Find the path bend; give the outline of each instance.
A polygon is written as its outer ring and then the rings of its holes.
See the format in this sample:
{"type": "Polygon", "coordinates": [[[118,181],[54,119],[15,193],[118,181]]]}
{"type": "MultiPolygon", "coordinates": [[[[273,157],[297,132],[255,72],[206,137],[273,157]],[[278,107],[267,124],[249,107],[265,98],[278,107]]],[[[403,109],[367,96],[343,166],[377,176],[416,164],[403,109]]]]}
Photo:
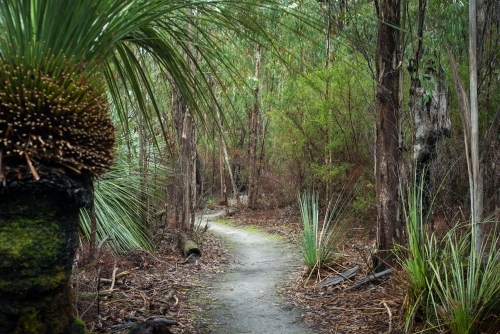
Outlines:
{"type": "Polygon", "coordinates": [[[217,222],[220,212],[202,217],[209,222],[209,230],[218,235],[228,244],[231,252],[234,256],[236,265],[230,272],[223,274],[220,280],[210,292],[210,298],[216,301],[211,313],[211,317],[214,322],[215,333],[234,334],[242,333],[303,334],[309,334],[314,333],[300,322],[300,312],[294,308],[292,304],[282,299],[277,292],[277,288],[284,285],[294,272],[298,270],[301,262],[293,247],[275,236],[242,228],[231,226],[217,222]]]}

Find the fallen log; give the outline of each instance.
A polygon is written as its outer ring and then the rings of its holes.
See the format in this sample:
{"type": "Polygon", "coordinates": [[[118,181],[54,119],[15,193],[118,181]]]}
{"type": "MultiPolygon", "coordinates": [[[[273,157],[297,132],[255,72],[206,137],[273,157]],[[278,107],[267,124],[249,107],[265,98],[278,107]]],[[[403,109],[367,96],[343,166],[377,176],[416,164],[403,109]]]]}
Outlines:
{"type": "Polygon", "coordinates": [[[347,290],[355,289],[356,288],[362,285],[377,279],[386,275],[389,275],[393,273],[394,271],[394,269],[390,268],[381,272],[370,275],[355,282],[351,287],[347,288],[347,290]]]}
{"type": "Polygon", "coordinates": [[[343,281],[352,277],[358,273],[361,267],[357,266],[353,268],[352,268],[330,278],[324,281],[319,284],[319,287],[324,287],[333,285],[337,285],[343,281]]]}
{"type": "MultiPolygon", "coordinates": [[[[100,277],[99,282],[102,283],[111,284],[112,282],[112,280],[111,279],[101,278],[100,277]]],[[[116,277],[115,280],[115,285],[123,285],[123,282],[121,281],[116,280],[116,277]]]]}

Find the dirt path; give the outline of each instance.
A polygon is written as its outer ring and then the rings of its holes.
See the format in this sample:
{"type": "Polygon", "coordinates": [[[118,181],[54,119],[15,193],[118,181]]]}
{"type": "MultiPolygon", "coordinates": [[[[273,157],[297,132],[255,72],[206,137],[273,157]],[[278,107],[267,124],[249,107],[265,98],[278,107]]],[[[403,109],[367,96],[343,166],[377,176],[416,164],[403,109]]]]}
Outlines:
{"type": "Polygon", "coordinates": [[[313,333],[299,322],[300,314],[291,303],[284,300],[278,295],[277,289],[286,283],[292,271],[296,269],[300,262],[294,249],[276,237],[271,235],[246,229],[226,225],[217,222],[217,216],[221,212],[203,217],[209,221],[209,230],[220,236],[224,240],[234,256],[236,265],[231,271],[223,275],[218,283],[211,289],[210,296],[216,302],[212,306],[210,317],[213,322],[214,332],[227,334],[250,333],[298,334],[313,333]]]}

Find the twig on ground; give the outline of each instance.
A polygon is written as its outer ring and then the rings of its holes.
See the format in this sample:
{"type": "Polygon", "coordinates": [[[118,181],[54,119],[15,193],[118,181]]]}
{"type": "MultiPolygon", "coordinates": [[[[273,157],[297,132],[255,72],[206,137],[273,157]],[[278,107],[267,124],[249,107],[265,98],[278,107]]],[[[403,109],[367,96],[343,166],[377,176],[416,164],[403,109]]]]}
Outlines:
{"type": "Polygon", "coordinates": [[[190,260],[193,256],[193,254],[190,254],[183,262],[179,262],[176,264],[184,264],[190,261],[190,260]]]}
{"type": "Polygon", "coordinates": [[[109,236],[105,236],[107,237],[104,237],[100,243],[99,243],[97,248],[100,250],[106,242],[111,240],[113,239],[109,236]]]}
{"type": "Polygon", "coordinates": [[[178,298],[173,294],[175,294],[175,290],[173,289],[166,294],[164,298],[160,299],[153,298],[152,300],[158,302],[163,303],[168,305],[169,300],[173,298],[175,300],[174,307],[177,306],[178,302],[179,302],[178,298]]]}
{"type": "Polygon", "coordinates": [[[130,271],[127,270],[127,271],[122,272],[116,275],[115,279],[118,279],[122,277],[126,276],[130,274],[130,271]]]}
{"type": "Polygon", "coordinates": [[[391,334],[392,332],[392,313],[390,309],[386,303],[385,301],[382,301],[383,304],[387,310],[387,311],[389,318],[389,327],[387,331],[383,334],[391,334]]]}
{"type": "Polygon", "coordinates": [[[111,285],[109,291],[113,291],[113,289],[115,285],[116,277],[116,273],[118,269],[116,266],[116,262],[114,265],[114,267],[111,280],[111,285]]]}
{"type": "Polygon", "coordinates": [[[175,290],[171,289],[173,290],[171,290],[165,295],[164,300],[167,301],[173,297],[175,293],[175,290]]]}

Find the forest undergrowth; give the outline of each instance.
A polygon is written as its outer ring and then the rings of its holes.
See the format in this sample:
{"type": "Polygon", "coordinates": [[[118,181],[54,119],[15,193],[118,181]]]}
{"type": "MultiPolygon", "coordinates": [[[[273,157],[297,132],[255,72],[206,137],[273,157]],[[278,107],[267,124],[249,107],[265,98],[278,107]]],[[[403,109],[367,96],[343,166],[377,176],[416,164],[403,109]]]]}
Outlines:
{"type": "Polygon", "coordinates": [[[155,231],[154,252],[139,250],[133,250],[123,254],[114,254],[104,249],[97,251],[95,260],[87,262],[88,249],[80,248],[77,257],[79,261],[73,275],[72,282],[74,290],[74,304],[77,315],[85,321],[88,330],[93,333],[127,333],[134,324],[152,317],[160,317],[175,320],[180,324],[171,330],[175,333],[201,333],[194,325],[194,314],[200,311],[199,306],[189,304],[187,296],[194,293],[220,271],[222,267],[230,262],[229,256],[217,238],[208,233],[203,234],[201,242],[203,255],[201,259],[193,263],[187,262],[177,247],[177,231],[166,226],[155,231]]]}
{"type": "MultiPolygon", "coordinates": [[[[210,319],[204,315],[202,304],[212,304],[218,301],[206,300],[203,291],[235,261],[217,238],[209,232],[203,234],[200,240],[203,254],[199,262],[188,264],[176,246],[176,232],[166,227],[155,234],[156,249],[154,253],[135,250],[119,256],[106,251],[97,252],[94,262],[86,263],[86,248],[81,248],[78,255],[79,263],[73,277],[74,296],[77,315],[83,318],[89,331],[96,333],[126,333],[133,324],[151,317],[163,317],[177,320],[180,324],[172,329],[174,333],[210,333],[210,319]]],[[[294,279],[282,283],[286,288],[281,292],[302,314],[302,321],[319,333],[401,333],[404,321],[402,310],[404,294],[397,274],[393,277],[375,281],[352,290],[348,290],[353,281],[370,274],[370,259],[374,241],[374,233],[369,225],[362,222],[354,222],[347,235],[342,250],[342,256],[310,277],[306,269],[296,274],[294,279]],[[356,276],[334,287],[319,288],[318,283],[355,266],[361,266],[360,270],[356,276]]],[[[252,226],[271,234],[278,235],[293,243],[301,228],[300,214],[296,208],[287,207],[280,209],[256,210],[238,210],[229,217],[231,224],[238,226],[252,226]]]]}
{"type": "MultiPolygon", "coordinates": [[[[317,271],[311,278],[305,265],[301,274],[288,283],[285,295],[292,300],[295,306],[303,312],[302,320],[319,333],[360,333],[364,334],[383,333],[403,333],[404,317],[402,306],[404,301],[404,291],[401,287],[402,273],[397,272],[393,277],[380,279],[351,290],[348,289],[357,280],[371,274],[372,260],[375,238],[375,232],[372,225],[362,221],[355,220],[349,227],[346,237],[341,248],[341,253],[335,262],[330,263],[317,271]],[[319,287],[319,283],[356,266],[361,266],[360,271],[353,277],[334,287],[319,287]]],[[[300,213],[289,207],[284,209],[255,211],[241,211],[234,215],[233,220],[234,224],[244,226],[248,225],[255,226],[270,233],[280,235],[286,238],[291,242],[296,242],[296,236],[301,233],[302,225],[300,213]]]]}

